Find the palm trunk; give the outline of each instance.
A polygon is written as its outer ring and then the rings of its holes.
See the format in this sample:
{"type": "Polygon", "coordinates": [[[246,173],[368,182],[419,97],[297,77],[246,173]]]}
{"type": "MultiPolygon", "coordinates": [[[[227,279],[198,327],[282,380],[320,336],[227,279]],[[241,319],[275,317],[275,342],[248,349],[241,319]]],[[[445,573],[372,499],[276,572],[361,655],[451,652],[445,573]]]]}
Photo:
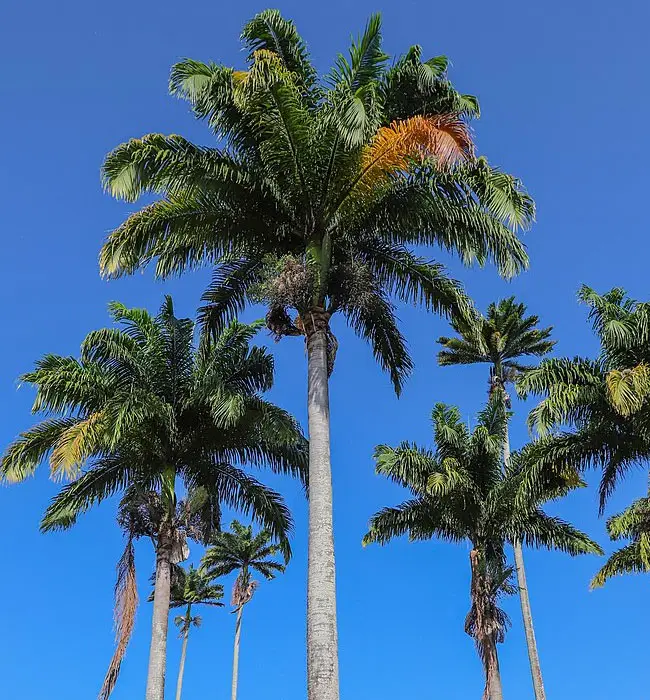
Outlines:
{"type": "Polygon", "coordinates": [[[181,700],[182,689],[188,642],[191,617],[191,604],[188,604],[185,621],[181,654],[177,683],[176,696],[176,700],[181,700]]]}
{"type": "MultiPolygon", "coordinates": [[[[530,666],[535,696],[535,700],[546,700],[546,698],[536,640],[534,630],[532,614],[523,557],[522,543],[518,541],[513,544],[518,587],[530,666]]],[[[508,464],[510,456],[509,434],[507,430],[504,445],[504,464],[508,464]]]]}
{"type": "Polygon", "coordinates": [[[231,700],[236,700],[238,688],[238,678],[239,656],[242,618],[244,605],[240,605],[237,611],[235,634],[234,643],[233,664],[232,681],[231,700]]]}
{"type": "Polygon", "coordinates": [[[171,543],[168,537],[160,534],[156,555],[156,573],[154,593],[152,627],[146,695],[146,700],[164,700],[167,637],[170,601],[171,577],[171,543]]]}
{"type": "Polygon", "coordinates": [[[486,657],[485,661],[487,678],[486,683],[489,695],[489,700],[503,700],[503,693],[498,656],[497,646],[493,638],[488,638],[484,643],[486,657]]]}
{"type": "Polygon", "coordinates": [[[491,620],[486,619],[483,601],[486,592],[485,588],[486,582],[479,572],[479,553],[474,547],[469,554],[471,575],[470,590],[470,596],[472,603],[472,607],[475,612],[474,628],[466,626],[466,632],[474,637],[483,664],[485,679],[485,686],[482,700],[503,700],[503,696],[497,648],[491,620]]]}
{"type": "Polygon", "coordinates": [[[307,645],[308,700],[339,700],[339,684],[333,522],[332,478],[331,474],[327,342],[327,324],[315,324],[307,335],[308,369],[309,482],[309,515],[307,645]]]}

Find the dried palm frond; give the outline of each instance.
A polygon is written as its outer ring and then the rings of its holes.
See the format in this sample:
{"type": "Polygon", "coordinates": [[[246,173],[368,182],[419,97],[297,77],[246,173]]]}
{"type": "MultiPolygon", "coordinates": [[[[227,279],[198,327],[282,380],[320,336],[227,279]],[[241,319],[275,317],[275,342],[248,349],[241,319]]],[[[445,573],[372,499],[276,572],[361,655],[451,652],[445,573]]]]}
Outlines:
{"type": "Polygon", "coordinates": [[[135,566],[135,556],[132,533],[129,534],[125,548],[117,566],[117,580],[115,588],[115,601],[114,614],[116,637],[116,647],[98,697],[101,700],[108,700],[113,690],[118,677],[122,661],[133,631],[138,603],[138,597],[135,566]]]}
{"type": "Polygon", "coordinates": [[[409,170],[412,159],[421,160],[432,158],[441,166],[447,166],[472,157],[474,149],[467,124],[456,115],[442,115],[433,117],[416,116],[400,121],[393,122],[390,126],[380,128],[375,136],[372,144],[365,149],[362,166],[363,170],[359,181],[367,186],[371,186],[392,173],[409,170]]]}

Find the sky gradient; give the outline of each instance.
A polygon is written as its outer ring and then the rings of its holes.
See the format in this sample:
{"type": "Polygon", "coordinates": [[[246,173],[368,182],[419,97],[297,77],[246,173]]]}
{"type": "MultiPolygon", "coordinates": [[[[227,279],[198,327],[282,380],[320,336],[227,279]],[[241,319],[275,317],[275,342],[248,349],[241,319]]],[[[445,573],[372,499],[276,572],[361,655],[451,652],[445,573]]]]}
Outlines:
{"type": "MultiPolygon", "coordinates": [[[[326,71],[373,11],[383,12],[386,51],[394,55],[419,42],[426,57],[447,54],[455,87],[479,97],[484,115],[475,127],[478,150],[492,162],[521,177],[538,204],[538,223],[526,237],[532,269],[511,283],[500,281],[493,268],[467,269],[441,255],[483,310],[489,301],[514,294],[555,329],[559,355],[592,354],[596,346],[575,293],[582,282],[602,291],[621,284],[635,297],[647,300],[647,219],[637,205],[646,200],[650,135],[635,123],[648,111],[649,5],[636,0],[523,3],[512,0],[455,4],[405,0],[298,2],[280,2],[283,14],[296,20],[320,71],[326,71]]],[[[154,131],[179,134],[210,145],[210,132],[192,119],[185,104],[167,96],[168,68],[182,56],[241,65],[238,35],[243,23],[266,5],[245,0],[235,3],[172,3],[167,0],[50,3],[43,0],[6,0],[0,12],[2,83],[0,193],[2,200],[0,291],[5,317],[0,357],[0,443],[3,447],[32,422],[30,389],[18,390],[17,377],[45,352],[75,355],[86,332],[106,325],[109,300],[156,309],[165,293],[173,294],[179,314],[192,316],[209,275],[206,270],[161,284],[148,271],[110,284],[98,278],[97,256],[103,237],[137,206],[114,201],[102,192],[98,173],[105,153],[125,139],[154,131]]],[[[367,520],[380,507],[396,503],[405,494],[373,474],[372,451],[376,444],[410,440],[431,444],[429,413],[437,400],[457,404],[471,422],[486,397],[486,369],[437,368],[435,339],[448,331],[445,321],[407,307],[399,311],[417,367],[400,401],[373,361],[370,350],[335,320],[340,347],[331,387],[342,700],[463,700],[480,697],[483,683],[480,663],[462,625],[469,604],[468,547],[437,543],[360,548],[367,520]]],[[[38,520],[57,487],[43,470],[33,481],[0,490],[0,526],[3,537],[3,633],[0,637],[0,698],[87,700],[97,694],[112,650],[112,588],[122,542],[111,501],[86,516],[67,534],[39,535],[38,520]]],[[[550,700],[647,698],[648,578],[632,577],[610,581],[604,589],[589,594],[588,581],[601,563],[595,558],[571,559],[561,554],[528,552],[526,562],[543,672],[550,700]]],[[[303,700],[305,692],[306,505],[297,484],[268,477],[284,493],[296,516],[295,556],[283,578],[261,586],[244,619],[240,668],[240,700],[303,700]]],[[[203,625],[190,639],[184,698],[224,698],[229,691],[234,616],[222,610],[206,610],[203,625]]],[[[290,338],[275,346],[277,377],[272,399],[306,422],[306,367],[303,341],[290,338]]],[[[513,700],[533,698],[517,600],[506,603],[514,625],[500,649],[505,695],[513,700]]],[[[113,699],[130,700],[144,693],[151,607],[144,602],[113,699]]],[[[553,507],[610,549],[592,486],[553,507]]],[[[641,469],[627,479],[612,499],[608,514],[644,494],[646,475],[641,469]]],[[[136,555],[143,599],[153,560],[150,544],[141,542],[136,555]]],[[[516,447],[526,442],[525,406],[517,403],[511,443],[516,447]]],[[[174,685],[180,643],[171,627],[168,679],[174,685]]]]}

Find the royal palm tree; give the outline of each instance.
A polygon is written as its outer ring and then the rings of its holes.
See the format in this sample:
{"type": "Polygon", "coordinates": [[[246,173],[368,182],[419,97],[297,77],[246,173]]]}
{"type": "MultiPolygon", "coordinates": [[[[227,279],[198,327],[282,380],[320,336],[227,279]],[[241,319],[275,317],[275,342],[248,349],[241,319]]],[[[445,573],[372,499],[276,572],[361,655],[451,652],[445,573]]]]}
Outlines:
{"type": "Polygon", "coordinates": [[[583,285],[578,298],[589,306],[589,316],[600,345],[600,351],[596,359],[580,357],[544,360],[536,369],[526,373],[518,380],[517,387],[522,395],[532,394],[544,397],[530,415],[528,423],[543,436],[544,458],[550,465],[566,465],[582,468],[601,466],[602,474],[599,490],[601,512],[619,480],[630,468],[646,461],[650,456],[650,303],[631,300],[620,287],[602,295],[583,285]]]}
{"type": "Polygon", "coordinates": [[[212,543],[203,557],[201,570],[207,579],[213,579],[228,575],[236,571],[237,575],[234,583],[231,600],[236,616],[233,662],[232,687],[231,698],[237,700],[239,656],[243,608],[252,598],[258,584],[251,576],[255,572],[260,574],[267,580],[271,580],[279,573],[284,572],[288,559],[285,553],[284,564],[277,561],[276,557],[281,551],[281,547],[273,542],[273,534],[266,529],[254,534],[252,526],[244,526],[235,520],[231,523],[230,532],[221,532],[214,536],[212,543]]]}
{"type": "Polygon", "coordinates": [[[157,493],[162,513],[157,520],[155,589],[150,656],[146,700],[163,700],[172,563],[181,559],[175,523],[178,487],[201,494],[200,516],[206,539],[217,529],[223,504],[248,514],[272,532],[286,550],[293,521],[280,495],[246,473],[241,464],[261,465],[306,479],[306,442],[293,418],[260,395],[273,385],[273,359],[265,349],[249,345],[259,326],[232,322],[216,339],[193,346],[194,322],[175,318],[171,298],[167,298],[157,316],[115,303],[109,309],[118,326],[89,333],[82,345],[80,358],[46,355],[23,380],[37,388],[34,411],[53,414],[20,436],[6,451],[0,468],[5,480],[18,481],[28,477],[48,455],[52,476],[74,479],[52,501],[40,526],[45,531],[72,526],[80,514],[111,495],[137,487],[140,491],[157,493]]]}
{"type": "Polygon", "coordinates": [[[180,632],[182,640],[182,646],[176,693],[176,700],[181,700],[182,688],[189,635],[191,627],[199,627],[202,622],[202,617],[193,614],[193,607],[200,605],[223,607],[223,586],[214,583],[199,570],[191,566],[187,570],[182,567],[178,566],[173,569],[170,608],[185,608],[185,613],[176,617],[174,621],[180,632]]]}
{"type": "Polygon", "coordinates": [[[330,450],[328,382],[337,344],[329,321],[337,311],[370,346],[398,392],[413,366],[395,318],[392,297],[446,313],[469,306],[457,283],[447,276],[442,266],[415,255],[411,245],[439,246],[458,254],[467,263],[493,260],[502,274],[513,275],[527,265],[527,255],[515,232],[532,221],[535,207],[517,179],[490,166],[484,158],[475,158],[467,122],[478,114],[477,100],[454,90],[447,78],[446,57],[423,60],[421,48],[415,45],[391,64],[382,48],[380,17],[372,16],[362,36],[352,44],[348,58],[340,54],[329,74],[320,80],[294,24],[272,9],[261,13],[245,26],[242,36],[248,57],[245,71],[186,59],[172,68],[171,93],[188,100],[196,116],[208,123],[221,147],[199,147],[181,137],[150,134],[117,147],[107,158],[103,170],[105,186],[115,196],[132,201],[151,192],[159,198],[125,220],[109,237],[101,252],[102,274],[111,277],[128,274],[155,259],[157,276],[166,277],[202,264],[215,265],[213,282],[206,294],[201,320],[214,333],[250,301],[263,301],[268,307],[267,324],[277,338],[302,335],[307,343],[310,485],[308,605],[308,684],[310,700],[338,700],[339,693],[330,450]]]}
{"type": "MultiPolygon", "coordinates": [[[[555,344],[550,338],[552,327],[538,328],[539,318],[533,315],[526,316],[526,305],[515,302],[514,296],[489,305],[485,316],[478,313],[451,319],[451,326],[458,336],[438,338],[443,348],[438,355],[439,365],[466,365],[480,363],[489,364],[489,396],[503,402],[504,410],[509,411],[511,402],[507,388],[519,375],[531,368],[520,361],[525,357],[541,357],[549,353],[555,344]]],[[[542,700],[546,698],[534,629],[521,542],[514,541],[514,554],[521,607],[533,683],[536,700],[542,700]]],[[[506,427],[504,445],[504,466],[508,463],[510,451],[509,432],[506,427]]]]}
{"type": "Polygon", "coordinates": [[[569,479],[550,482],[544,491],[527,489],[526,472],[528,468],[525,452],[514,454],[503,472],[502,449],[507,424],[502,402],[494,397],[479,417],[478,425],[472,433],[462,421],[458,409],[438,403],[432,412],[436,450],[423,449],[406,442],[395,448],[380,444],[375,450],[376,472],[409,489],[412,498],[395,507],[385,508],[372,517],[364,544],[375,542],[385,544],[395,537],[407,534],[412,541],[437,538],[470,544],[471,589],[472,607],[467,626],[476,640],[484,664],[486,679],[486,697],[492,700],[501,700],[502,694],[496,646],[505,633],[505,623],[496,613],[496,598],[501,587],[507,583],[505,545],[520,541],[530,546],[558,549],[573,555],[602,551],[586,535],[560,519],[547,515],[541,508],[542,503],[562,495],[575,484],[569,479]],[[484,610],[493,614],[478,614],[484,610]]]}

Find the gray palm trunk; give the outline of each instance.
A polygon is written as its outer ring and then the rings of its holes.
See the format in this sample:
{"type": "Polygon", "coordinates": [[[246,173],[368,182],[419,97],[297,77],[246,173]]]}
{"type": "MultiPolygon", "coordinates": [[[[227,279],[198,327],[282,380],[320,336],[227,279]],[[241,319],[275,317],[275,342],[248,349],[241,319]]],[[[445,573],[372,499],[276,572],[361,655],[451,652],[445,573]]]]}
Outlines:
{"type": "Polygon", "coordinates": [[[486,666],[490,668],[487,682],[488,700],[503,700],[503,693],[499,662],[498,657],[497,646],[494,640],[490,639],[486,644],[486,666]]]}
{"type": "Polygon", "coordinates": [[[152,627],[146,695],[146,700],[164,700],[167,637],[170,603],[171,577],[171,543],[161,535],[159,539],[156,555],[156,573],[154,593],[152,627]]]}
{"type": "Polygon", "coordinates": [[[176,700],[181,700],[182,689],[188,642],[191,617],[191,604],[188,604],[185,619],[181,656],[179,665],[179,669],[176,692],[176,700]]]}
{"type": "Polygon", "coordinates": [[[308,700],[339,700],[339,682],[334,548],[333,533],[333,506],[330,449],[330,429],[327,344],[327,331],[319,328],[308,334],[307,341],[308,363],[309,488],[309,512],[307,649],[308,700]]]}
{"type": "Polygon", "coordinates": [[[237,611],[235,634],[234,643],[232,681],[231,700],[236,700],[238,689],[238,678],[239,656],[240,643],[242,618],[244,605],[240,605],[237,611]]]}
{"type": "MultiPolygon", "coordinates": [[[[524,564],[522,543],[518,541],[513,545],[518,587],[530,666],[534,690],[536,700],[546,700],[546,698],[536,640],[534,630],[532,614],[524,564]]],[[[504,464],[508,464],[510,457],[509,430],[506,430],[504,445],[504,464]]]]}

